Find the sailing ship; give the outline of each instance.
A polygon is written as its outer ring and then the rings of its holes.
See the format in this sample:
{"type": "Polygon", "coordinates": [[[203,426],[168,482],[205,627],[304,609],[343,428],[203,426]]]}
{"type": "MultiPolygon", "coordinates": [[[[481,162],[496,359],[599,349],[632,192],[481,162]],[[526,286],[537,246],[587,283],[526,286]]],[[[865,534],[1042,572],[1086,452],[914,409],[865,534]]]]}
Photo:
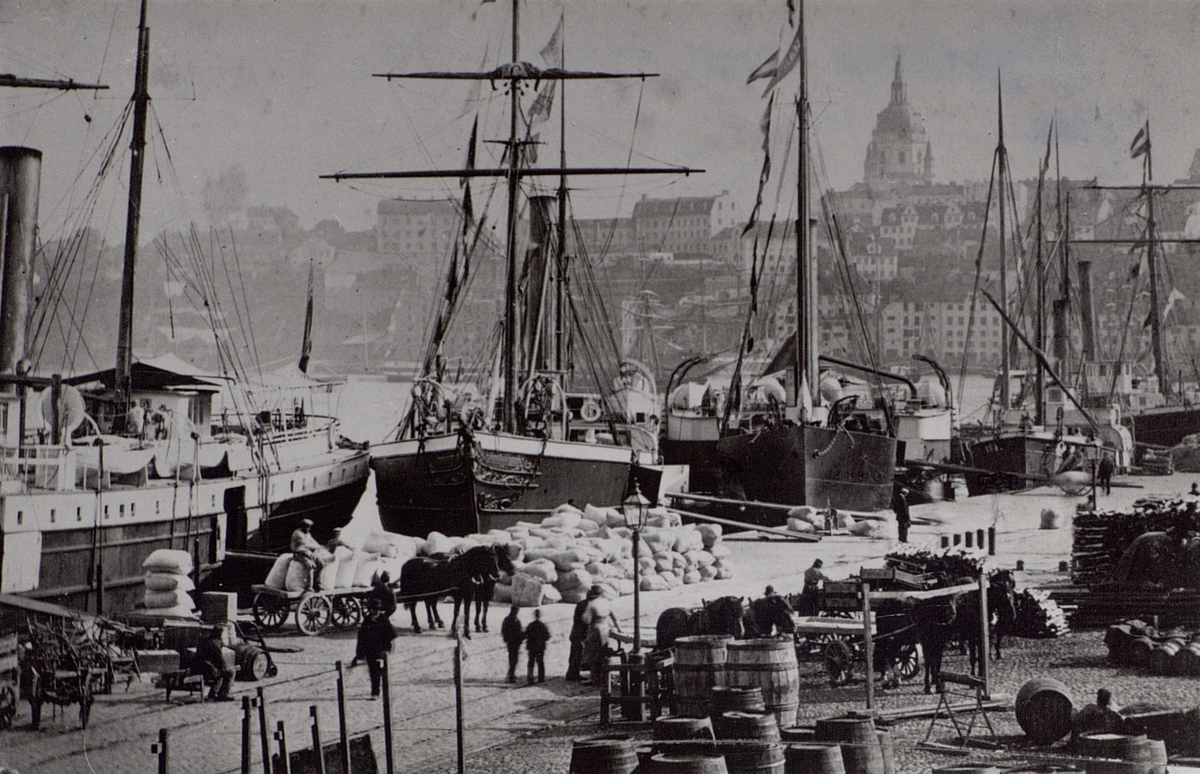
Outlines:
{"type": "MultiPolygon", "coordinates": [[[[133,123],[116,366],[90,374],[38,376],[34,342],[25,335],[33,311],[34,242],[42,153],[26,147],[0,148],[0,182],[7,197],[0,324],[0,542],[0,591],[104,612],[130,610],[142,592],[143,561],[154,549],[171,548],[191,552],[201,578],[221,564],[230,550],[286,551],[291,533],[303,517],[313,519],[319,539],[349,520],[369,477],[367,450],[340,437],[335,417],[314,414],[310,399],[255,402],[241,377],[207,375],[173,357],[138,360],[133,355],[133,294],[138,248],[148,96],[149,37],[144,0],[140,8],[135,84],[131,106],[133,123]]],[[[43,288],[38,308],[63,300],[52,288],[43,288]]],[[[323,393],[333,386],[305,376],[303,385],[323,393]]],[[[57,265],[47,275],[61,276],[57,265]]]]}
{"type": "MultiPolygon", "coordinates": [[[[1120,435],[1115,427],[1103,427],[1063,382],[1044,354],[1043,296],[1047,274],[1043,260],[1042,195],[1050,148],[1048,135],[1046,160],[1042,165],[1034,207],[1037,227],[1034,275],[1028,286],[1036,289],[1038,297],[1034,305],[1035,341],[1031,342],[1022,333],[1010,310],[1008,247],[1012,247],[1016,264],[1020,266],[1020,244],[1008,155],[1004,142],[1002,98],[998,84],[998,142],[994,152],[993,175],[989,187],[989,205],[994,194],[998,216],[999,300],[985,293],[1002,318],[1000,350],[1001,363],[989,409],[991,419],[974,426],[959,427],[966,483],[970,495],[1017,490],[1052,482],[1063,472],[1088,469],[1103,456],[1115,456],[1114,440],[1119,447],[1120,435]],[[1036,361],[1033,373],[1012,369],[1011,331],[1036,361]],[[1045,421],[1051,404],[1057,410],[1054,426],[1045,421]],[[1055,390],[1047,391],[1046,376],[1053,378],[1055,390]],[[1006,218],[1009,205],[1015,210],[1011,225],[1006,218]]],[[[979,289],[985,239],[981,240],[975,287],[979,289]]],[[[1057,322],[1057,345],[1065,345],[1065,323],[1057,322]]],[[[989,223],[986,215],[982,229],[986,238],[989,223]]],[[[1055,308],[1061,314],[1065,306],[1059,303],[1055,308]]],[[[1068,278],[1064,267],[1064,288],[1068,278]]]]}
{"type": "MultiPolygon", "coordinates": [[[[380,517],[385,530],[422,535],[434,530],[451,535],[478,533],[541,518],[562,504],[611,506],[619,504],[636,483],[649,497],[658,492],[657,448],[658,396],[651,371],[608,350],[577,370],[575,356],[612,340],[611,330],[584,338],[579,331],[579,301],[568,288],[578,289],[587,264],[567,254],[567,177],[583,175],[687,174],[700,171],[679,167],[567,167],[565,144],[560,142],[559,167],[536,167],[531,151],[538,144],[523,121],[522,94],[569,82],[613,78],[648,78],[655,74],[571,71],[562,66],[560,21],[555,54],[541,53],[549,66],[540,67],[520,59],[520,0],[512,0],[512,61],[485,72],[386,73],[380,77],[488,82],[507,92],[509,119],[502,160],[496,168],[476,168],[473,129],[465,169],[326,174],[331,179],[459,178],[463,189],[461,225],[437,313],[408,408],[390,439],[371,448],[380,517]],[[449,330],[463,301],[465,285],[486,246],[484,219],[473,212],[470,183],[479,177],[503,180],[507,204],[503,232],[503,295],[498,354],[490,354],[490,366],[459,374],[447,367],[449,330]],[[555,195],[528,195],[535,178],[558,178],[559,186],[555,195]],[[530,228],[523,260],[518,225],[526,204],[530,228]]],[[[603,310],[586,316],[606,322],[603,310]]]]}
{"type": "Polygon", "coordinates": [[[807,97],[803,3],[797,9],[796,33],[791,46],[772,75],[768,93],[795,67],[801,75],[796,105],[799,131],[795,259],[795,307],[796,333],[788,337],[773,360],[741,390],[741,370],[750,366],[744,358],[750,337],[748,324],[729,390],[722,395],[685,386],[677,389],[668,409],[663,461],[693,463],[709,476],[696,480],[700,488],[715,480],[721,497],[743,502],[740,519],[778,526],[786,517],[786,509],[753,509],[750,502],[870,511],[888,508],[891,500],[898,442],[879,421],[856,409],[857,396],[841,396],[819,372],[817,274],[810,228],[809,107],[807,97]],[[701,399],[693,406],[683,399],[691,390],[701,399]]]}

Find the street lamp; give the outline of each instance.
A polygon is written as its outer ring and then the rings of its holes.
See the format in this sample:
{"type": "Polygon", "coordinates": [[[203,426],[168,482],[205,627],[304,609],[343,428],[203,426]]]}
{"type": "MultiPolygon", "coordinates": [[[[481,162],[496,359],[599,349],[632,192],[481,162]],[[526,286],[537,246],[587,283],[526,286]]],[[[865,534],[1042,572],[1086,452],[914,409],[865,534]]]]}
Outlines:
{"type": "Polygon", "coordinates": [[[635,491],[622,502],[622,509],[625,526],[632,530],[632,544],[634,595],[634,632],[633,653],[640,653],[641,644],[640,637],[640,573],[639,556],[640,532],[645,526],[650,503],[640,492],[640,486],[635,483],[635,491]]]}

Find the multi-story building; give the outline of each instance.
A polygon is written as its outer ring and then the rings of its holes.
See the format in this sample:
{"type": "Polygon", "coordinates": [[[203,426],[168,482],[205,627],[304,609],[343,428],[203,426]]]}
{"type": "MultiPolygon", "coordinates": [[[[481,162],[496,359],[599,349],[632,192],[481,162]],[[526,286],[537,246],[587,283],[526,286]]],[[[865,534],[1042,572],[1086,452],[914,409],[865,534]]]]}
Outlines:
{"type": "Polygon", "coordinates": [[[864,164],[864,180],[870,187],[887,188],[901,182],[910,183],[929,182],[933,175],[933,155],[921,115],[907,103],[907,91],[902,78],[901,61],[897,56],[889,106],[879,113],[864,164]]]}
{"type": "Polygon", "coordinates": [[[632,217],[635,242],[641,250],[665,251],[683,255],[713,255],[712,237],[731,226],[737,225],[740,214],[731,195],[727,190],[716,196],[667,199],[651,199],[645,196],[635,204],[632,217]]]}

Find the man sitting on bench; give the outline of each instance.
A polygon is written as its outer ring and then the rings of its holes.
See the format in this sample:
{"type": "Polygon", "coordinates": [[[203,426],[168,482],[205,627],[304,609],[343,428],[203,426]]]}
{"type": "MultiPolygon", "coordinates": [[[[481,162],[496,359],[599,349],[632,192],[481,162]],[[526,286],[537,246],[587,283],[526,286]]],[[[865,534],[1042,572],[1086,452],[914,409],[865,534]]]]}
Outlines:
{"type": "Polygon", "coordinates": [[[200,673],[206,683],[212,683],[207,699],[219,701],[233,701],[229,693],[234,673],[225,663],[223,651],[223,627],[214,625],[209,637],[197,646],[193,670],[200,673]]]}

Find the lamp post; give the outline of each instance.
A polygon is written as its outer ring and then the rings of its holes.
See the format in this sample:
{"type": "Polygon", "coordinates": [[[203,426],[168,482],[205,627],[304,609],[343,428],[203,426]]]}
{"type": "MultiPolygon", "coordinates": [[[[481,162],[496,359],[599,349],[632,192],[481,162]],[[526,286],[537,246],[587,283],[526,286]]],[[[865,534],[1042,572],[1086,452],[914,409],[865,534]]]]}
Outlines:
{"type": "Polygon", "coordinates": [[[635,482],[635,491],[623,501],[622,508],[625,526],[632,530],[632,544],[634,595],[634,632],[633,653],[640,653],[641,644],[640,639],[640,566],[639,562],[640,530],[644,528],[650,503],[640,492],[640,487],[635,482]]]}

